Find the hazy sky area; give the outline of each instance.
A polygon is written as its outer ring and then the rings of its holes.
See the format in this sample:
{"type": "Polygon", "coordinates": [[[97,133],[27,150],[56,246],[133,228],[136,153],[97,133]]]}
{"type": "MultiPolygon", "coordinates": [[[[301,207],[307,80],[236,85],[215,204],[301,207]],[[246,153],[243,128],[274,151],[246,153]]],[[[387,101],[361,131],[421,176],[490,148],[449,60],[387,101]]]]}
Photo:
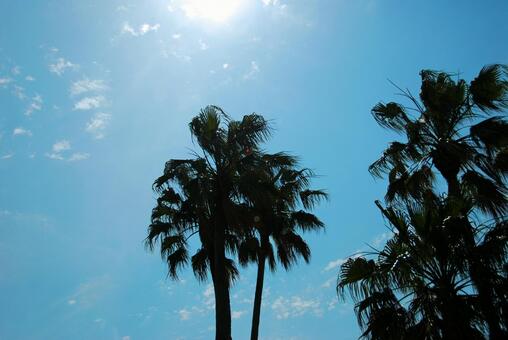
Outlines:
{"type": "MultiPolygon", "coordinates": [[[[260,332],[261,339],[356,339],[360,334],[351,302],[338,302],[335,289],[338,267],[344,259],[369,245],[381,246],[389,233],[373,201],[384,197],[386,182],[373,179],[366,169],[396,136],[379,128],[369,111],[378,101],[402,100],[387,79],[419,93],[419,70],[434,69],[456,72],[470,81],[485,63],[508,63],[508,1],[378,0],[222,0],[218,1],[174,0],[116,1],[103,0],[0,0],[0,339],[112,339],[116,340],[211,339],[214,335],[213,290],[209,284],[198,284],[189,268],[183,271],[179,283],[166,278],[167,269],[158,253],[146,252],[143,243],[155,198],[151,185],[169,158],[187,158],[195,148],[187,124],[207,104],[219,105],[235,119],[256,111],[272,121],[275,134],[265,148],[270,151],[287,151],[300,156],[302,164],[319,174],[312,187],[327,189],[331,198],[314,212],[326,223],[326,232],[307,235],[312,251],[311,264],[300,264],[289,272],[266,273],[260,332]]],[[[255,268],[241,269],[241,279],[232,290],[233,339],[248,339],[255,280],[255,268]]]]}

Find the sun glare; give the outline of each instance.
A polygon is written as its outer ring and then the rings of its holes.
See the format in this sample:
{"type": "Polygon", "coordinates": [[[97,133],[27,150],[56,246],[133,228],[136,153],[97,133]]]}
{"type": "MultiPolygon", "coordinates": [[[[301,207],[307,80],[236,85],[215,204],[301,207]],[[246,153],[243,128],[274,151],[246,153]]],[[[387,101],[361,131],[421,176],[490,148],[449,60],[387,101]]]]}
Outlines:
{"type": "Polygon", "coordinates": [[[219,23],[224,22],[233,16],[240,8],[245,0],[183,0],[181,6],[181,8],[187,17],[192,18],[198,18],[210,20],[219,23]]]}

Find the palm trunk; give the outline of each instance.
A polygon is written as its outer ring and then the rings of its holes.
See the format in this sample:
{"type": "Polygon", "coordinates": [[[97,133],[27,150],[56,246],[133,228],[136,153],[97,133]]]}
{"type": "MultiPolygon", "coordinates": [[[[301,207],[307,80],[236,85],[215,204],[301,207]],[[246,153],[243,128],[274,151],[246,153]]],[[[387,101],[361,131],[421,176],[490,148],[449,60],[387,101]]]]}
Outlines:
{"type": "Polygon", "coordinates": [[[265,249],[265,245],[266,239],[261,239],[261,249],[258,260],[257,278],[256,282],[255,295],[253,310],[252,322],[251,335],[251,340],[257,340],[259,332],[260,316],[262,300],[262,296],[263,288],[266,257],[264,249],[265,249]]]}
{"type": "MultiPolygon", "coordinates": [[[[216,320],[216,340],[231,340],[231,315],[229,291],[229,285],[225,263],[225,230],[226,220],[222,208],[222,204],[219,203],[216,207],[216,217],[214,235],[214,281],[215,304],[216,320]]],[[[217,202],[221,202],[220,198],[217,202]]]]}

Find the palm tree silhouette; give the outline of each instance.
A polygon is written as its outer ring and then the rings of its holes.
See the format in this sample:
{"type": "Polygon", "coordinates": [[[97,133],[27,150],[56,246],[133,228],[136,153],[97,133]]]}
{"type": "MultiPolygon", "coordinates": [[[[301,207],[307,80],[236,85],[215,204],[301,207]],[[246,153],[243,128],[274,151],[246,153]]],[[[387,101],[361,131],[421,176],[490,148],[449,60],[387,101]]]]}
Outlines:
{"type": "Polygon", "coordinates": [[[308,263],[311,252],[306,242],[298,233],[322,229],[324,225],[316,216],[307,211],[321,200],[327,198],[327,194],[321,190],[309,190],[309,185],[314,173],[309,169],[297,169],[297,158],[283,153],[278,153],[272,155],[266,154],[261,157],[259,164],[252,176],[256,179],[258,190],[250,190],[246,195],[251,207],[250,212],[254,228],[245,236],[239,248],[239,261],[243,266],[254,261],[257,265],[257,274],[251,333],[251,339],[258,339],[265,268],[267,260],[270,269],[275,272],[277,259],[282,266],[287,270],[301,257],[308,263]],[[276,256],[272,242],[275,246],[277,255],[276,256]]]}
{"type": "Polygon", "coordinates": [[[507,282],[506,277],[508,241],[506,216],[508,209],[506,174],[508,170],[508,124],[504,115],[508,102],[507,66],[491,65],[483,68],[475,79],[469,83],[444,72],[421,71],[422,83],[419,102],[408,90],[399,89],[413,104],[412,109],[397,103],[379,103],[372,110],[373,116],[380,125],[405,135],[406,142],[392,142],[380,158],[370,166],[369,171],[376,177],[388,174],[389,184],[385,198],[389,206],[385,208],[377,204],[396,232],[383,251],[375,251],[369,255],[377,256],[377,261],[360,258],[350,260],[342,266],[338,286],[341,293],[347,286],[358,301],[357,308],[360,324],[366,328],[364,335],[383,334],[376,337],[383,338],[387,334],[400,334],[384,328],[383,323],[399,330],[402,323],[407,322],[406,336],[433,338],[482,338],[486,328],[491,339],[506,338],[508,326],[506,310],[507,282]],[[438,173],[444,181],[447,194],[439,197],[432,192],[443,183],[436,180],[438,173]],[[410,300],[407,311],[400,297],[410,300]],[[389,314],[393,316],[392,323],[386,323],[389,314]]]}
{"type": "Polygon", "coordinates": [[[238,244],[237,234],[251,226],[244,216],[246,207],[242,200],[239,184],[249,180],[242,174],[252,167],[252,160],[259,151],[258,145],[270,135],[270,129],[267,122],[262,116],[254,114],[244,116],[241,121],[231,120],[221,108],[214,106],[207,106],[189,124],[191,132],[202,152],[202,155],[195,154],[194,159],[178,160],[171,160],[166,163],[163,174],[154,183],[154,189],[158,195],[157,204],[152,213],[152,222],[148,229],[146,244],[152,251],[156,244],[160,243],[161,255],[168,262],[169,274],[172,278],[177,278],[179,269],[189,263],[188,239],[194,235],[198,234],[201,246],[190,259],[193,271],[198,280],[206,280],[208,271],[211,275],[215,294],[216,340],[231,340],[231,316],[229,290],[231,282],[239,275],[234,263],[226,254],[236,252],[238,244]]]}
{"type": "Polygon", "coordinates": [[[464,259],[464,248],[468,242],[464,228],[469,228],[468,224],[464,223],[465,218],[453,217],[452,209],[447,199],[428,192],[422,204],[408,204],[384,208],[377,202],[379,208],[391,227],[394,235],[380,251],[375,249],[363,255],[375,256],[370,260],[363,256],[348,260],[342,265],[338,287],[342,297],[347,290],[357,302],[357,311],[360,324],[365,330],[362,336],[373,339],[483,339],[479,298],[470,292],[475,286],[464,259]]]}

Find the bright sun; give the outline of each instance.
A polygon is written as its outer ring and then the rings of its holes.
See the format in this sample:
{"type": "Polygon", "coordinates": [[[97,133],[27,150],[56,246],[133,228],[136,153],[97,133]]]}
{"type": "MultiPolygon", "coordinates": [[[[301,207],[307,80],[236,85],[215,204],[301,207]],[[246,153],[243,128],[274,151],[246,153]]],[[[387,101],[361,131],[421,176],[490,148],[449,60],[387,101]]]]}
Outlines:
{"type": "Polygon", "coordinates": [[[234,15],[240,8],[245,0],[182,0],[181,8],[188,18],[198,18],[207,19],[219,23],[225,21],[234,15]]]}

